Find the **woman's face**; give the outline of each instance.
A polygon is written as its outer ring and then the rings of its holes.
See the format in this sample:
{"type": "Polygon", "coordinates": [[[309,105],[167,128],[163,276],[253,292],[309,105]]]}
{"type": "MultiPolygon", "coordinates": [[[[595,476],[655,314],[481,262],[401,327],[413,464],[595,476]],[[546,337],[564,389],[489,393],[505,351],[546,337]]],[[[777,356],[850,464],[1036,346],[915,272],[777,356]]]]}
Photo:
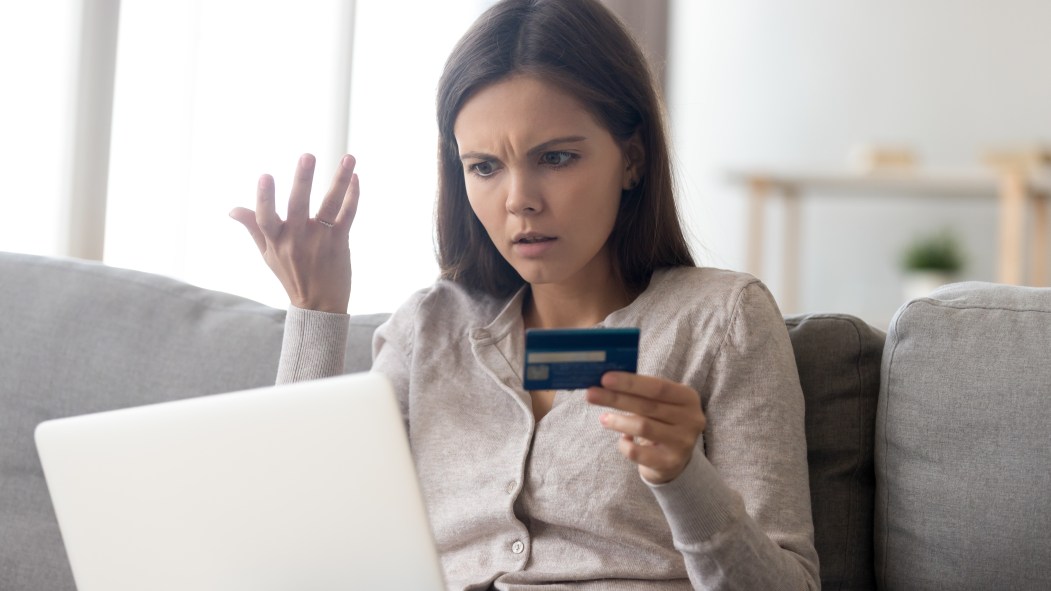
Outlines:
{"type": "Polygon", "coordinates": [[[550,84],[522,74],[484,88],[467,101],[459,113],[454,126],[470,205],[500,253],[528,283],[593,288],[605,287],[613,276],[610,256],[606,244],[615,222],[622,191],[632,182],[635,172],[622,146],[576,99],[550,84]]]}

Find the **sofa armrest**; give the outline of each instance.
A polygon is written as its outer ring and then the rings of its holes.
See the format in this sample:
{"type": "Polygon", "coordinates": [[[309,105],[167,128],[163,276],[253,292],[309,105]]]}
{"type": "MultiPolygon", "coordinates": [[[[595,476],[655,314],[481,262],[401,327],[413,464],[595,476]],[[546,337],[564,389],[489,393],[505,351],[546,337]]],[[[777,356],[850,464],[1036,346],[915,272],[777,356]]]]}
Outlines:
{"type": "Polygon", "coordinates": [[[892,321],[883,358],[881,388],[876,427],[876,578],[884,589],[1051,589],[1051,436],[1051,290],[972,282],[947,286],[903,306],[892,321]]]}

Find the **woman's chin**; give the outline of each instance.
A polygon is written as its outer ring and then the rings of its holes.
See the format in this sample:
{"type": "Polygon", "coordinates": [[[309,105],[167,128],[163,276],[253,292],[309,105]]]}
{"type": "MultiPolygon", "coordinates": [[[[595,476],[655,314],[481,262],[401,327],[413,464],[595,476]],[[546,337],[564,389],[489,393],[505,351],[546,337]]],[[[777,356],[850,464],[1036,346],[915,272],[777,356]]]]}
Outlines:
{"type": "Polygon", "coordinates": [[[516,270],[526,283],[534,286],[552,284],[559,282],[559,278],[548,270],[532,268],[526,268],[516,267],[516,270]]]}

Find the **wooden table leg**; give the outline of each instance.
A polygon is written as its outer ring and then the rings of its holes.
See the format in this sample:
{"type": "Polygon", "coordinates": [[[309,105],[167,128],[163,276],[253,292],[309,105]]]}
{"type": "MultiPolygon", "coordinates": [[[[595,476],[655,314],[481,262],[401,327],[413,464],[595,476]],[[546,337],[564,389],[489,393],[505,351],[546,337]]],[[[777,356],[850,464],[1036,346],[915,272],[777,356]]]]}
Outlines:
{"type": "Polygon", "coordinates": [[[1032,286],[1048,287],[1048,256],[1049,242],[1048,235],[1049,227],[1048,200],[1051,196],[1044,194],[1035,194],[1033,201],[1034,214],[1033,221],[1030,260],[1030,281],[1032,286]]]}
{"type": "Polygon", "coordinates": [[[798,313],[799,297],[800,245],[801,230],[800,201],[796,187],[786,186],[783,191],[785,208],[784,213],[784,223],[783,280],[784,292],[782,296],[782,307],[784,312],[788,314],[798,313]]]}
{"type": "Polygon", "coordinates": [[[749,182],[750,192],[749,197],[748,230],[746,257],[746,271],[758,277],[762,274],[765,208],[770,189],[770,183],[764,178],[751,178],[749,182]]]}
{"type": "Polygon", "coordinates": [[[1022,171],[1015,169],[1005,169],[1001,174],[999,202],[999,253],[998,282],[1006,284],[1022,284],[1022,256],[1024,232],[1024,211],[1026,203],[1026,181],[1022,171]]]}

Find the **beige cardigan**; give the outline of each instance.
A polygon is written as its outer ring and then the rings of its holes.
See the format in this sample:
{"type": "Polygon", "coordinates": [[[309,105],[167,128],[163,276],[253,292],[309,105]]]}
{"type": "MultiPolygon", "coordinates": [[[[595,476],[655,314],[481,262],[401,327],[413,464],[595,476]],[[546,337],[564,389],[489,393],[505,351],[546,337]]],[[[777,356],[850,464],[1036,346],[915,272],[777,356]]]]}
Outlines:
{"type": "MultiPolygon", "coordinates": [[[[521,312],[524,290],[505,302],[472,294],[445,280],[412,296],[375,334],[373,370],[389,376],[398,394],[447,582],[451,589],[737,589],[741,590],[818,589],[818,559],[814,548],[806,460],[803,401],[789,338],[773,298],[759,281],[747,275],[713,269],[679,268],[655,272],[648,289],[630,305],[609,315],[599,326],[641,328],[639,373],[660,376],[690,385],[699,391],[709,424],[689,466],[673,483],[651,487],[615,448],[616,434],[602,429],[597,416],[604,410],[584,403],[582,391],[558,391],[552,410],[537,424],[528,393],[522,389],[523,329],[521,312]]],[[[290,309],[278,378],[282,382],[341,374],[347,316],[290,309]]]]}

